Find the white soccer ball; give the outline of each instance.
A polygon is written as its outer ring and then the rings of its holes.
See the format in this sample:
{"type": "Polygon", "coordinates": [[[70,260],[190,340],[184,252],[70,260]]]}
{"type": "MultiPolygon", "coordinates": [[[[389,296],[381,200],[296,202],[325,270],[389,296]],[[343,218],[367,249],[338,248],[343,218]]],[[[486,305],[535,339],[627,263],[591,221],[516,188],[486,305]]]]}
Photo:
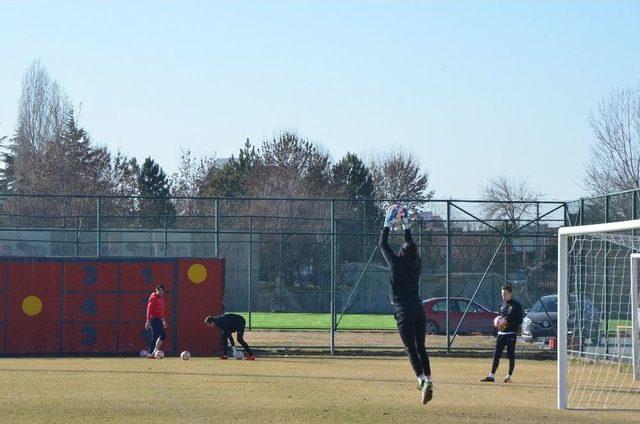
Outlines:
{"type": "Polygon", "coordinates": [[[165,356],[164,352],[160,350],[156,350],[154,355],[156,359],[161,359],[165,357],[165,356]]]}
{"type": "Polygon", "coordinates": [[[505,329],[507,326],[507,320],[505,317],[501,316],[497,316],[494,320],[494,327],[498,329],[499,330],[505,329]]]}
{"type": "Polygon", "coordinates": [[[149,355],[149,352],[146,350],[142,350],[139,352],[139,356],[145,358],[149,355]]]}
{"type": "Polygon", "coordinates": [[[394,222],[401,220],[404,216],[404,211],[405,207],[400,204],[394,204],[390,206],[389,206],[387,210],[387,214],[389,214],[395,209],[396,211],[394,216],[393,217],[394,222]]]}
{"type": "Polygon", "coordinates": [[[190,354],[188,351],[184,351],[180,354],[180,358],[186,361],[187,360],[189,360],[191,355],[190,354]]]}
{"type": "Polygon", "coordinates": [[[244,359],[244,352],[240,351],[236,351],[234,354],[234,358],[238,360],[240,360],[244,359]]]}

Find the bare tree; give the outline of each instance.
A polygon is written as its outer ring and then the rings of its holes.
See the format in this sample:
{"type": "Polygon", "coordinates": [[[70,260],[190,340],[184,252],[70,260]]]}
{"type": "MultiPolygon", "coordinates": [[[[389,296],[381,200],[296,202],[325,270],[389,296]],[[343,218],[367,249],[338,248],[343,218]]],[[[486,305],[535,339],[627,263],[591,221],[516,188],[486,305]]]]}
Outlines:
{"type": "Polygon", "coordinates": [[[61,133],[67,113],[71,106],[57,81],[51,79],[45,68],[39,61],[35,61],[27,70],[24,76],[22,86],[22,92],[19,104],[16,138],[19,144],[27,144],[37,149],[42,147],[49,141],[61,133]]]}
{"type": "MultiPolygon", "coordinates": [[[[185,197],[196,197],[201,195],[203,184],[206,177],[210,170],[214,168],[216,159],[212,156],[205,156],[198,158],[194,157],[189,149],[181,150],[178,170],[171,175],[172,196],[185,197]]],[[[197,202],[192,199],[176,199],[176,207],[178,215],[189,214],[199,211],[197,202]]]]}
{"type": "MultiPolygon", "coordinates": [[[[429,199],[433,197],[434,191],[429,189],[429,175],[427,171],[422,169],[420,162],[413,154],[402,150],[398,150],[377,155],[370,160],[370,168],[372,172],[374,185],[375,197],[395,202],[402,199],[429,199]]],[[[410,208],[416,210],[420,208],[420,204],[409,204],[410,208]]],[[[386,203],[380,207],[384,207],[388,206],[386,203]]]]}
{"type": "Polygon", "coordinates": [[[603,194],[631,189],[638,188],[640,180],[640,84],[636,87],[612,90],[600,103],[596,112],[591,114],[590,121],[595,137],[591,147],[591,157],[588,163],[584,180],[585,188],[595,194],[603,194]]]}
{"type": "Polygon", "coordinates": [[[490,181],[483,189],[482,199],[491,202],[486,203],[484,207],[486,216],[491,219],[504,220],[508,222],[511,228],[515,228],[521,221],[525,215],[535,207],[535,202],[541,198],[541,194],[532,189],[529,185],[526,179],[514,180],[510,180],[506,177],[502,176],[498,176],[490,181]]]}
{"type": "Polygon", "coordinates": [[[291,132],[283,132],[277,136],[263,142],[259,151],[259,159],[253,171],[253,180],[248,192],[264,196],[309,197],[321,197],[329,194],[331,178],[331,169],[329,155],[322,146],[291,132]]]}
{"type": "MultiPolygon", "coordinates": [[[[111,159],[107,148],[96,145],[85,130],[77,124],[73,109],[59,84],[50,78],[43,66],[35,61],[28,69],[24,77],[15,134],[3,147],[1,158],[4,166],[0,178],[3,188],[18,193],[81,194],[111,194],[111,159]]],[[[93,205],[82,201],[53,199],[15,198],[6,205],[17,218],[32,215],[50,215],[69,217],[92,214],[93,205]]]]}

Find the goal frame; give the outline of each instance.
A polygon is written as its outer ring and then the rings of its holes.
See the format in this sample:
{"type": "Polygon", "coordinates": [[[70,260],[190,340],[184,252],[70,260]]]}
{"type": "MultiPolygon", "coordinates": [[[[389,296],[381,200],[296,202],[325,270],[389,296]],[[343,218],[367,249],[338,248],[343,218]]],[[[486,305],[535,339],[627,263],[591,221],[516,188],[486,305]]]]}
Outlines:
{"type": "MultiPolygon", "coordinates": [[[[620,222],[558,228],[558,279],[557,288],[558,304],[557,325],[558,337],[557,352],[557,380],[558,384],[557,397],[557,409],[568,409],[568,369],[567,365],[568,357],[567,347],[568,315],[568,260],[569,248],[568,241],[569,237],[598,233],[640,230],[640,219],[620,222]]],[[[632,355],[633,377],[635,381],[640,380],[640,370],[638,364],[639,355],[638,324],[638,274],[637,269],[640,259],[640,253],[630,253],[630,291],[632,306],[631,310],[632,326],[632,355]]]]}

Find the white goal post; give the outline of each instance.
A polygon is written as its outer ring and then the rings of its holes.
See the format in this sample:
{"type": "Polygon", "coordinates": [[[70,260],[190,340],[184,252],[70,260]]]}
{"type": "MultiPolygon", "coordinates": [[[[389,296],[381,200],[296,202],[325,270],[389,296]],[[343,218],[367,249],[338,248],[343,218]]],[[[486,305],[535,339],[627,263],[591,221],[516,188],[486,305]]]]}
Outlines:
{"type": "Polygon", "coordinates": [[[558,235],[557,329],[558,333],[557,356],[557,409],[579,408],[600,409],[638,408],[640,404],[640,357],[638,311],[638,268],[640,261],[640,233],[640,220],[559,228],[558,235]]]}

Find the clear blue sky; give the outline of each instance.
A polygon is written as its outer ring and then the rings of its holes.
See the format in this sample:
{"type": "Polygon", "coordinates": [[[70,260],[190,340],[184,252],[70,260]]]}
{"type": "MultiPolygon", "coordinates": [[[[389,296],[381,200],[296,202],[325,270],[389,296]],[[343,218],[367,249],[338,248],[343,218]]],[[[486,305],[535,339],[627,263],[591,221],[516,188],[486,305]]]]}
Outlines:
{"type": "Polygon", "coordinates": [[[574,199],[584,194],[579,186],[592,137],[588,121],[590,112],[611,89],[640,83],[640,1],[320,1],[239,1],[224,2],[8,1],[0,2],[0,136],[13,133],[23,72],[37,58],[61,84],[76,107],[81,103],[81,122],[97,141],[141,159],[150,154],[170,173],[175,169],[181,146],[199,153],[225,157],[237,151],[247,137],[256,143],[282,129],[292,129],[325,146],[336,160],[349,150],[363,156],[398,146],[416,153],[429,174],[438,198],[479,196],[481,186],[495,175],[526,177],[531,185],[551,199],[574,199]]]}

